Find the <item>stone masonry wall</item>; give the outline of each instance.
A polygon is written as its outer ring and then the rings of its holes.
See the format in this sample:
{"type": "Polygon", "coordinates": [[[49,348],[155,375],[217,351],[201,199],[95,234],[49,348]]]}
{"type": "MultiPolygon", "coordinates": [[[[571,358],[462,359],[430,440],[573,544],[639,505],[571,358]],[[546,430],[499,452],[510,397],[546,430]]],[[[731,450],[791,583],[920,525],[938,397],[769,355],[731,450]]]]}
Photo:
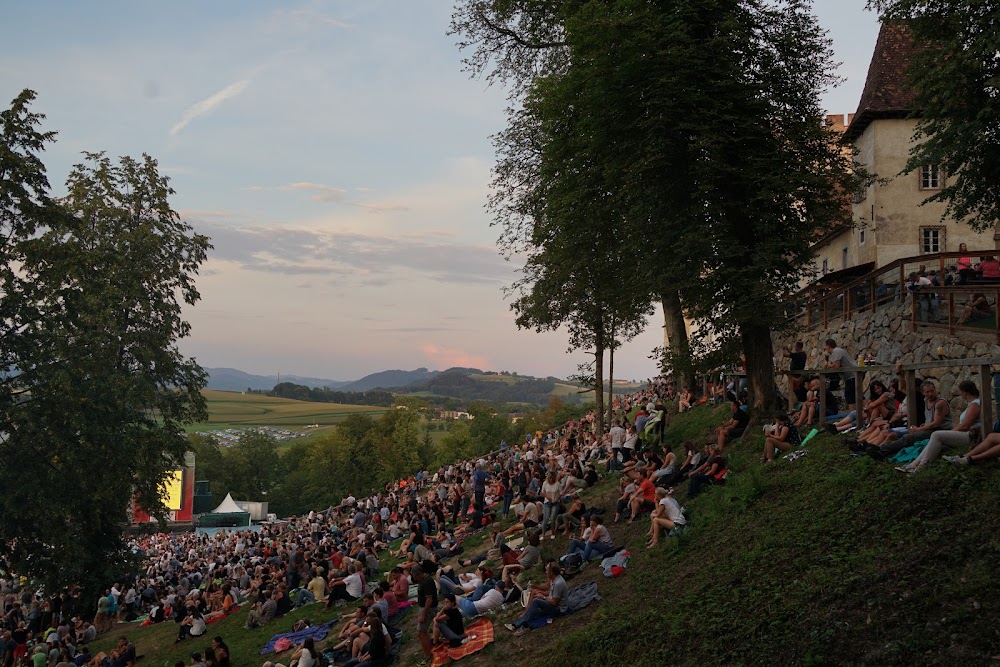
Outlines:
{"type": "MultiPolygon", "coordinates": [[[[911,304],[907,301],[900,304],[892,304],[874,313],[854,314],[848,319],[832,320],[828,329],[816,328],[791,334],[773,336],[774,352],[779,369],[789,368],[789,355],[796,341],[802,341],[807,355],[807,369],[821,367],[824,362],[823,342],[831,337],[856,360],[859,355],[874,355],[876,365],[893,365],[898,358],[908,364],[951,359],[1000,358],[1000,349],[992,332],[978,332],[956,331],[956,336],[949,336],[947,330],[919,327],[912,332],[910,322],[911,304]]],[[[930,369],[917,373],[918,377],[932,378],[938,381],[940,395],[951,402],[953,410],[964,410],[964,402],[958,396],[957,385],[964,380],[971,380],[978,386],[983,397],[992,396],[991,386],[982,387],[978,372],[973,374],[974,367],[930,369]]],[[[893,372],[879,373],[879,378],[887,384],[894,378],[893,372]]],[[[875,378],[870,372],[865,378],[865,391],[869,382],[875,378]]]]}

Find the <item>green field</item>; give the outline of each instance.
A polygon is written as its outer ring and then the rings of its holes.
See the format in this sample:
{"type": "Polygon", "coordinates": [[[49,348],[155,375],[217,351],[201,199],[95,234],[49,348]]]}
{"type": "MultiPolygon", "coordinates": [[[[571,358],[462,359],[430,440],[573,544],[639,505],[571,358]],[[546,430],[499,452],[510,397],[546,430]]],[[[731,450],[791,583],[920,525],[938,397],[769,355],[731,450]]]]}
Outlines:
{"type": "Polygon", "coordinates": [[[197,432],[249,426],[272,426],[304,431],[306,425],[319,424],[320,429],[309,429],[309,432],[319,432],[344,420],[349,414],[364,413],[376,417],[381,416],[387,409],[383,407],[351,405],[300,401],[254,394],[213,390],[204,390],[203,394],[208,402],[209,421],[193,425],[187,430],[197,432]]]}

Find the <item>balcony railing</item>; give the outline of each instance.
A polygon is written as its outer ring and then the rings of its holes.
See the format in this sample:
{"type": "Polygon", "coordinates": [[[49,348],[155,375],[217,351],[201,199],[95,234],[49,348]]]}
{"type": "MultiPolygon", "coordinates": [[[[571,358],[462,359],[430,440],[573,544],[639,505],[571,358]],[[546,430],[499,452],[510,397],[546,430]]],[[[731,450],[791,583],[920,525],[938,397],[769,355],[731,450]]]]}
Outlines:
{"type": "Polygon", "coordinates": [[[803,290],[788,308],[789,318],[804,328],[829,328],[830,324],[842,318],[850,318],[904,304],[912,327],[941,328],[953,336],[958,330],[991,334],[1000,345],[1000,319],[997,315],[997,308],[1000,303],[1000,280],[986,280],[973,276],[963,285],[908,289],[907,284],[910,272],[918,272],[921,266],[936,270],[943,281],[946,267],[956,264],[960,257],[970,257],[975,265],[981,257],[995,257],[1000,251],[991,249],[962,252],[953,252],[902,258],[840,286],[825,288],[821,285],[812,285],[803,290]]]}

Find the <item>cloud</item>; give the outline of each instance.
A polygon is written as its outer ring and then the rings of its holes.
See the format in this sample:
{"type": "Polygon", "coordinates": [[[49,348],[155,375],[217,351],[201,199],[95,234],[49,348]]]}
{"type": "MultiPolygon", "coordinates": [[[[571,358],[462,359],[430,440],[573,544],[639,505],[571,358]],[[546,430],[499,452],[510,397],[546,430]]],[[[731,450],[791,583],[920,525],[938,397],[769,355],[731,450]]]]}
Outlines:
{"type": "Polygon", "coordinates": [[[198,231],[209,236],[216,247],[210,258],[233,263],[245,270],[292,275],[326,275],[336,284],[360,285],[382,287],[401,280],[410,281],[417,277],[461,285],[501,285],[515,278],[515,267],[498,256],[494,246],[461,243],[435,233],[409,232],[386,234],[310,228],[296,228],[274,225],[252,225],[240,226],[207,218],[194,224],[198,231]]]}
{"type": "Polygon", "coordinates": [[[173,137],[180,133],[183,129],[195,119],[212,111],[224,102],[241,94],[250,83],[250,79],[242,79],[229,85],[210,96],[196,103],[187,109],[180,120],[170,130],[169,135],[173,137]]]}
{"type": "Polygon", "coordinates": [[[442,368],[455,367],[470,367],[482,369],[493,369],[493,364],[485,356],[473,354],[461,350],[450,348],[445,348],[432,343],[426,343],[421,346],[420,350],[430,362],[432,367],[442,368]]]}
{"type": "Polygon", "coordinates": [[[295,20],[308,25],[313,25],[319,23],[346,30],[355,29],[355,25],[317,13],[317,12],[302,9],[293,11],[289,15],[295,20]]]}
{"type": "Polygon", "coordinates": [[[326,202],[329,201],[341,201],[346,193],[346,189],[328,185],[309,182],[297,182],[279,186],[275,189],[285,191],[302,191],[313,192],[309,198],[314,201],[326,202]]]}
{"type": "Polygon", "coordinates": [[[368,204],[362,203],[352,203],[352,205],[369,210],[369,212],[376,214],[386,211],[407,211],[410,209],[405,206],[397,204],[383,203],[368,204]]]}

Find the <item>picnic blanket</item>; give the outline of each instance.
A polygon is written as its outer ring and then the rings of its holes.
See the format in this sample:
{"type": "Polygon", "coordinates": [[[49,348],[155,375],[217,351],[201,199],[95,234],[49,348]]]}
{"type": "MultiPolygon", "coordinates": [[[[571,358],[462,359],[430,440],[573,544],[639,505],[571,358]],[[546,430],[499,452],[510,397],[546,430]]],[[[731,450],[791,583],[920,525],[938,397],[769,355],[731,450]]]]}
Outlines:
{"type": "Polygon", "coordinates": [[[339,619],[334,619],[323,624],[309,627],[301,631],[275,634],[259,652],[262,656],[274,652],[277,641],[281,639],[288,639],[293,646],[302,642],[307,638],[311,637],[316,641],[323,639],[328,633],[331,627],[339,619]]]}
{"type": "Polygon", "coordinates": [[[470,638],[467,643],[458,647],[451,647],[446,643],[438,644],[433,648],[432,667],[439,667],[446,664],[450,660],[458,660],[479,651],[495,639],[493,622],[487,618],[481,618],[465,626],[466,637],[470,638]]]}
{"type": "Polygon", "coordinates": [[[205,617],[206,624],[211,624],[221,620],[239,611],[240,607],[239,605],[233,605],[228,612],[221,611],[212,613],[205,617]]]}
{"type": "Polygon", "coordinates": [[[542,616],[527,624],[529,628],[536,629],[550,623],[556,618],[574,613],[584,608],[594,601],[600,599],[596,582],[589,582],[573,588],[569,592],[564,605],[559,606],[561,613],[557,616],[542,616]]]}
{"type": "Polygon", "coordinates": [[[900,464],[912,462],[918,458],[923,450],[929,442],[929,438],[915,443],[914,445],[907,447],[901,450],[889,458],[891,462],[900,464]]]}

